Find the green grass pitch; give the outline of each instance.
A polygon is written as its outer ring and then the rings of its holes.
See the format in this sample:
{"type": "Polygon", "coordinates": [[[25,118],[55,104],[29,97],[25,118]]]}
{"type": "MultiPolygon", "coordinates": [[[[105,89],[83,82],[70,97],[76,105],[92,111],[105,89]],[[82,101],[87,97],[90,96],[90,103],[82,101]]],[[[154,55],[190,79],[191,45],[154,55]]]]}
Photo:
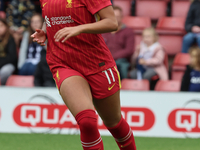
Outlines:
{"type": "MultiPolygon", "coordinates": [[[[79,135],[63,135],[41,134],[10,134],[0,133],[0,150],[82,150],[81,143],[80,145],[79,135]]],[[[136,137],[135,140],[136,140],[137,148],[139,150],[200,150],[200,139],[189,139],[157,138],[152,138],[136,137]]],[[[106,150],[119,150],[114,140],[111,136],[103,136],[104,148],[106,150]]]]}

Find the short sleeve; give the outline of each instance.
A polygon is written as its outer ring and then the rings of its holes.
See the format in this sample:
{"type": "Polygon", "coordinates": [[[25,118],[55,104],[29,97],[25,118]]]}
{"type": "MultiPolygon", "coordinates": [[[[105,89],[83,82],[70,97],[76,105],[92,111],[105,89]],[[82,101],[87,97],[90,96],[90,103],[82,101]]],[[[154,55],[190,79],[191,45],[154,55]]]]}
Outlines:
{"type": "Polygon", "coordinates": [[[98,11],[108,6],[112,5],[111,1],[109,0],[82,0],[83,4],[84,3],[90,13],[91,12],[93,14],[97,13],[98,11]]]}

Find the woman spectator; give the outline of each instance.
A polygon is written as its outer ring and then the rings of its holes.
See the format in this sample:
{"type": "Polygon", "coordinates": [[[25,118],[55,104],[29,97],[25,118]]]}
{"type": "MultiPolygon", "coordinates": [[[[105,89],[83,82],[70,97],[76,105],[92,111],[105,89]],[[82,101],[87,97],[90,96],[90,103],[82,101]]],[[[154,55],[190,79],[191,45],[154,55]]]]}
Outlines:
{"type": "Polygon", "coordinates": [[[190,65],[188,65],[182,80],[181,89],[181,91],[199,92],[200,92],[200,48],[198,47],[192,47],[192,49],[191,47],[189,51],[190,57],[190,65]]]}
{"type": "Polygon", "coordinates": [[[152,77],[156,75],[158,75],[161,80],[166,80],[168,79],[168,75],[167,70],[163,62],[164,62],[165,53],[163,48],[158,41],[158,36],[154,28],[146,28],[143,32],[142,37],[143,35],[143,39],[140,44],[137,48],[133,56],[132,61],[132,66],[136,66],[136,68],[131,70],[129,74],[129,77],[135,79],[146,79],[151,80],[152,77]]]}
{"type": "Polygon", "coordinates": [[[42,27],[43,23],[43,19],[41,15],[39,14],[34,14],[31,19],[29,28],[28,29],[23,35],[23,37],[20,48],[19,59],[18,63],[19,75],[34,75],[34,74],[36,67],[40,60],[41,54],[41,50],[44,48],[35,42],[32,42],[32,40],[30,36],[32,34],[37,30],[35,29],[39,29],[42,27]]]}
{"type": "Polygon", "coordinates": [[[19,47],[21,38],[22,38],[23,33],[27,28],[29,24],[31,16],[32,16],[35,10],[35,7],[31,0],[11,0],[9,4],[7,10],[6,8],[7,20],[9,25],[13,36],[17,45],[17,49],[19,47]]]}
{"type": "Polygon", "coordinates": [[[13,38],[10,34],[9,29],[9,27],[5,19],[0,18],[0,72],[1,84],[4,85],[5,85],[8,78],[15,70],[17,65],[17,55],[16,46],[15,42],[13,38]]]}
{"type": "Polygon", "coordinates": [[[182,50],[183,53],[187,53],[190,47],[196,42],[200,48],[200,0],[194,0],[191,5],[186,19],[185,25],[185,29],[188,33],[185,35],[183,39],[182,50]]]}

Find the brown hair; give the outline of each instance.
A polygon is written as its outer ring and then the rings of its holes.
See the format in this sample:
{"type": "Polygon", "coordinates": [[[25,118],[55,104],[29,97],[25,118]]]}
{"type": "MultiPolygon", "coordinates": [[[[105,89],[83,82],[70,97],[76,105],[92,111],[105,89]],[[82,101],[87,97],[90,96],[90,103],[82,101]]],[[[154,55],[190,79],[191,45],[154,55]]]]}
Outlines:
{"type": "Polygon", "coordinates": [[[3,51],[8,42],[10,35],[11,35],[9,30],[9,26],[6,20],[7,19],[0,18],[0,22],[2,22],[6,27],[6,31],[2,38],[2,41],[0,43],[1,47],[0,45],[0,51],[3,51]]]}
{"type": "Polygon", "coordinates": [[[36,16],[40,17],[42,23],[42,25],[44,20],[42,16],[40,16],[42,15],[38,13],[34,13],[31,18],[30,21],[29,25],[28,30],[30,36],[29,37],[29,43],[33,42],[32,41],[31,35],[35,32],[31,27],[31,24],[32,18],[36,16]]]}
{"type": "Polygon", "coordinates": [[[118,11],[123,12],[122,8],[118,6],[113,6],[113,10],[120,10],[118,11]]]}
{"type": "MultiPolygon", "coordinates": [[[[192,52],[195,51],[197,52],[196,59],[197,57],[197,66],[200,67],[200,48],[198,46],[194,46],[190,48],[189,51],[190,56],[192,52]]],[[[192,65],[191,67],[193,67],[192,65]]]]}
{"type": "Polygon", "coordinates": [[[156,28],[150,27],[149,28],[145,28],[142,33],[142,35],[143,35],[145,31],[149,31],[152,32],[153,35],[155,39],[154,43],[155,42],[157,42],[159,38],[158,34],[155,29],[156,28]]]}

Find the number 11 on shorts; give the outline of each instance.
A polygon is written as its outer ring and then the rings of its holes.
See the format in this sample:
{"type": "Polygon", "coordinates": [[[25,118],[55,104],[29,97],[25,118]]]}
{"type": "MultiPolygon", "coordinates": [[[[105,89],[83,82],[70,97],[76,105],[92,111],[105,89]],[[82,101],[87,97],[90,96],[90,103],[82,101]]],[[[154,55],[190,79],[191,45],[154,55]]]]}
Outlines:
{"type": "Polygon", "coordinates": [[[101,72],[104,72],[107,78],[109,84],[111,84],[112,83],[110,78],[108,74],[108,70],[110,72],[113,82],[115,82],[115,78],[111,69],[111,68],[108,69],[101,72]]]}

